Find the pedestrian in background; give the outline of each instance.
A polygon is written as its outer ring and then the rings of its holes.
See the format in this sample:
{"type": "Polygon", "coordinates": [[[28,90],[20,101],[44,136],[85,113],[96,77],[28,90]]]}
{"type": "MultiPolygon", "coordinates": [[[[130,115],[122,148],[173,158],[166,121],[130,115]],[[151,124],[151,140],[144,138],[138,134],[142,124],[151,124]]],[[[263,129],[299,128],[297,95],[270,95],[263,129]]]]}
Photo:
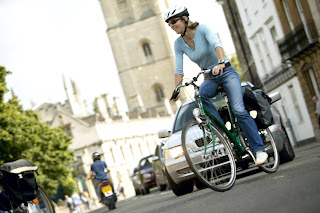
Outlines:
{"type": "Polygon", "coordinates": [[[84,191],[83,194],[86,198],[88,203],[88,209],[90,210],[92,207],[92,202],[88,192],[86,191],[84,191]]]}
{"type": "Polygon", "coordinates": [[[312,100],[316,103],[316,112],[318,120],[319,128],[320,126],[320,101],[317,96],[313,96],[312,100]]]}
{"type": "Polygon", "coordinates": [[[65,203],[69,210],[69,213],[72,213],[74,211],[74,207],[72,198],[67,195],[65,195],[65,203]]]}
{"type": "Polygon", "coordinates": [[[121,195],[122,194],[125,199],[124,188],[122,182],[120,181],[118,185],[117,192],[118,190],[119,195],[121,195]]]}
{"type": "Polygon", "coordinates": [[[72,198],[75,209],[78,213],[82,213],[81,202],[82,204],[80,196],[75,192],[73,192],[72,196],[71,194],[71,198],[72,198]]]}

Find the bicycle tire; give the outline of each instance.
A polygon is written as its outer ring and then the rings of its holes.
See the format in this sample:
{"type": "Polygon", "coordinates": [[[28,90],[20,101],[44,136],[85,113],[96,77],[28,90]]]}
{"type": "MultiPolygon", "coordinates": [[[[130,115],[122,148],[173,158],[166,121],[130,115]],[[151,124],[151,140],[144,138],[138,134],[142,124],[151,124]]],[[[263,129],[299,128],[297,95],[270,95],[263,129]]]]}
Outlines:
{"type": "Polygon", "coordinates": [[[185,126],[182,131],[182,145],[185,157],[191,169],[197,178],[206,186],[216,191],[223,192],[231,189],[235,182],[236,178],[236,165],[231,146],[227,138],[224,137],[222,132],[212,124],[212,130],[215,136],[215,151],[212,150],[212,137],[210,131],[208,131],[209,127],[200,127],[198,123],[195,119],[191,119],[185,126]],[[204,138],[205,136],[208,142],[206,152],[204,146],[204,138]]]}
{"type": "Polygon", "coordinates": [[[263,141],[265,147],[265,151],[266,151],[268,155],[268,159],[267,160],[264,164],[260,166],[260,169],[267,173],[272,173],[276,172],[279,166],[280,160],[279,153],[273,137],[271,132],[269,128],[266,129],[261,131],[259,131],[263,141]]]}
{"type": "Polygon", "coordinates": [[[51,213],[55,213],[54,205],[53,204],[49,196],[46,192],[42,187],[38,185],[39,191],[39,195],[37,198],[37,203],[34,201],[28,202],[28,206],[22,208],[26,208],[28,209],[28,213],[38,213],[40,210],[40,212],[51,213]]]}

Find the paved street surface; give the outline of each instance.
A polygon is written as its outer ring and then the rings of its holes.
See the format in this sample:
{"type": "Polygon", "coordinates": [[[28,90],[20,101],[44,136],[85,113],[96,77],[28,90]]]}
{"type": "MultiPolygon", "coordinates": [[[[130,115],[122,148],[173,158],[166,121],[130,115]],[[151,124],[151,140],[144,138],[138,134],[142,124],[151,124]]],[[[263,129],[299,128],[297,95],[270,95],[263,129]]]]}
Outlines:
{"type": "MultiPolygon", "coordinates": [[[[121,213],[132,212],[143,213],[147,212],[156,213],[160,212],[177,213],[205,213],[209,212],[230,213],[238,212],[247,213],[271,213],[285,212],[296,213],[305,212],[307,213],[320,212],[320,141],[300,147],[295,148],[296,158],[291,162],[281,165],[276,173],[272,174],[268,174],[263,172],[258,172],[238,179],[232,189],[226,192],[217,192],[210,189],[199,190],[183,196],[177,197],[169,190],[162,192],[154,190],[148,195],[144,196],[140,196],[117,202],[117,209],[109,212],[116,213],[121,213]]],[[[97,213],[108,212],[107,207],[103,207],[90,212],[97,213]]]]}

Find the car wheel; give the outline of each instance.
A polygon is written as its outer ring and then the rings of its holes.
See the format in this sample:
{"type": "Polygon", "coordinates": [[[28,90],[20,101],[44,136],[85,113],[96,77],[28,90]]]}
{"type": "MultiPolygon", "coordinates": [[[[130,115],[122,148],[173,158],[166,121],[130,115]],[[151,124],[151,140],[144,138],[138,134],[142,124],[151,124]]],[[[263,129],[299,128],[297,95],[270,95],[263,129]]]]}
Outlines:
{"type": "Polygon", "coordinates": [[[166,190],[167,186],[168,185],[160,185],[160,191],[162,191],[166,190]]]}
{"type": "Polygon", "coordinates": [[[280,153],[279,151],[280,159],[281,163],[285,163],[293,160],[295,156],[295,154],[293,148],[291,144],[287,133],[286,130],[282,124],[281,127],[283,131],[284,137],[283,144],[283,148],[280,153]]]}
{"type": "Polygon", "coordinates": [[[150,193],[150,189],[149,188],[145,188],[145,194],[149,194],[150,193]]]}
{"type": "Polygon", "coordinates": [[[166,185],[164,184],[160,184],[157,178],[156,177],[156,182],[157,188],[161,191],[167,190],[166,189],[166,185]]]}
{"type": "Polygon", "coordinates": [[[192,192],[193,190],[193,181],[191,180],[186,181],[179,183],[181,184],[176,184],[172,179],[166,169],[166,175],[168,179],[169,184],[172,190],[176,196],[181,196],[192,192]]]}
{"type": "Polygon", "coordinates": [[[135,189],[136,196],[137,196],[141,194],[140,189],[135,189]]]}
{"type": "Polygon", "coordinates": [[[142,195],[145,195],[145,191],[144,188],[140,188],[140,191],[142,195]]]}

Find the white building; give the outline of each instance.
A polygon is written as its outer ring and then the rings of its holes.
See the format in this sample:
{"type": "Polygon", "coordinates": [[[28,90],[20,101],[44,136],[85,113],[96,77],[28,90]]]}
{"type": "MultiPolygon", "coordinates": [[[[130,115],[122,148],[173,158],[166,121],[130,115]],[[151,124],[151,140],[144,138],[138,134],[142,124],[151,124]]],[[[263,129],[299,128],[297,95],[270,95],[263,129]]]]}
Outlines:
{"type": "Polygon", "coordinates": [[[130,197],[136,195],[131,181],[130,176],[141,158],[154,153],[156,144],[160,142],[157,133],[160,129],[170,128],[173,122],[173,117],[158,117],[142,119],[135,119],[129,120],[127,116],[118,108],[112,108],[111,105],[117,106],[117,98],[114,99],[114,103],[111,103],[111,98],[106,95],[100,95],[97,99],[100,114],[89,114],[86,109],[85,103],[82,98],[75,82],[71,82],[73,87],[69,87],[65,79],[64,80],[65,89],[68,99],[64,104],[58,103],[44,103],[34,108],[39,114],[42,122],[46,123],[52,127],[62,127],[64,131],[72,137],[72,143],[68,148],[74,152],[75,156],[75,162],[71,165],[77,178],[80,191],[87,190],[92,198],[96,198],[92,180],[87,180],[92,162],[92,152],[99,152],[110,170],[109,176],[112,180],[116,188],[121,181],[124,187],[126,197],[130,197]]]}
{"type": "Polygon", "coordinates": [[[308,114],[307,108],[299,82],[294,69],[290,64],[283,64],[281,55],[278,46],[277,41],[285,36],[273,1],[268,1],[264,0],[256,1],[236,0],[237,5],[246,35],[248,39],[250,48],[256,65],[258,74],[265,89],[269,92],[277,91],[281,93],[282,99],[274,104],[279,110],[284,121],[290,121],[283,125],[288,128],[292,142],[301,141],[305,141],[315,137],[311,120],[308,114]]]}

